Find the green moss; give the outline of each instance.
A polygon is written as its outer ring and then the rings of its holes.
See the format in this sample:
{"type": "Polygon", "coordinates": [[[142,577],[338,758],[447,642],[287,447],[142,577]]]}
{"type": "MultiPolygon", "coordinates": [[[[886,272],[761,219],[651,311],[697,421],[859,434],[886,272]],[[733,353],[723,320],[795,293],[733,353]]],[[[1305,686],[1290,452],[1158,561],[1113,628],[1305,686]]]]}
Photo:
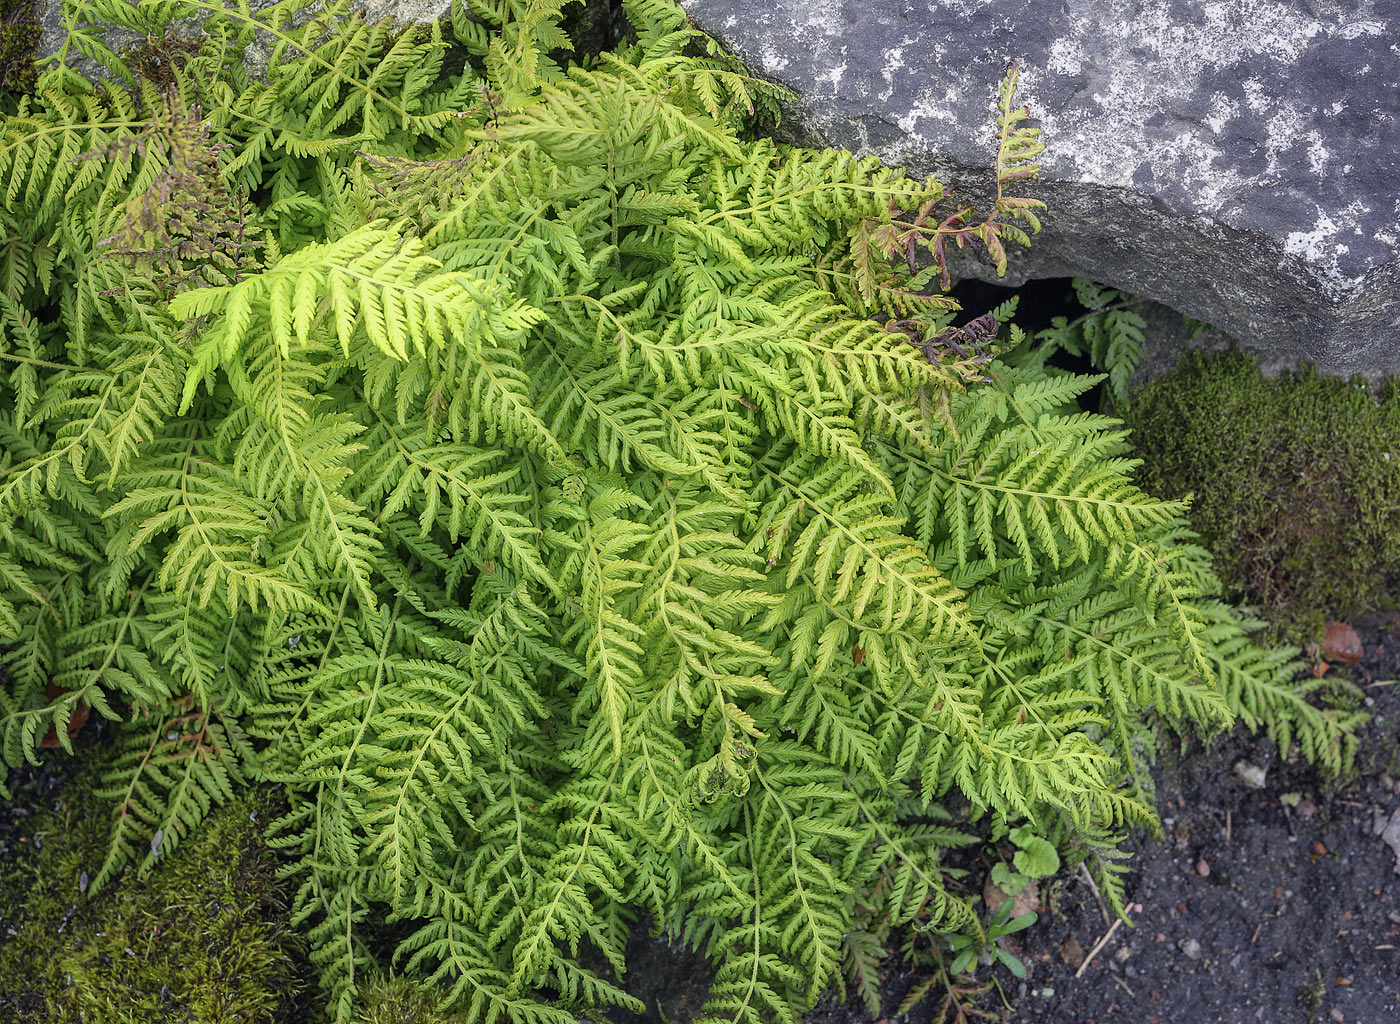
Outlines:
{"type": "Polygon", "coordinates": [[[460,1014],[444,1015],[434,1010],[434,1000],[403,976],[381,977],[365,986],[361,993],[361,1004],[353,1020],[355,1024],[462,1024],[466,1019],[460,1014]]]}
{"type": "Polygon", "coordinates": [[[1212,357],[1190,354],[1168,375],[1149,384],[1136,399],[1128,418],[1137,448],[1146,461],[1141,482],[1151,492],[1176,497],[1194,494],[1191,520],[1213,550],[1216,566],[1236,598],[1255,605],[1287,634],[1299,639],[1317,632],[1325,618],[1345,618],[1365,610],[1390,606],[1400,574],[1400,400],[1394,380],[1377,394],[1366,381],[1327,378],[1310,369],[1266,380],[1251,357],[1229,352],[1212,357]]]}
{"type": "Polygon", "coordinates": [[[292,1003],[299,986],[296,951],[285,925],[286,913],[276,883],[272,858],[260,840],[259,820],[269,812],[258,799],[243,799],[215,814],[206,826],[180,846],[169,862],[141,881],[127,873],[93,899],[82,894],[83,877],[96,875],[106,843],[106,816],[96,812],[88,774],[69,786],[58,809],[35,818],[29,831],[11,844],[20,851],[0,862],[0,907],[12,935],[0,938],[0,1020],[22,1024],[161,1024],[195,1020],[204,1024],[254,1024],[303,1020],[292,1003]]]}
{"type": "Polygon", "coordinates": [[[0,88],[28,92],[35,80],[34,56],[42,31],[37,21],[33,0],[0,0],[0,88]]]}

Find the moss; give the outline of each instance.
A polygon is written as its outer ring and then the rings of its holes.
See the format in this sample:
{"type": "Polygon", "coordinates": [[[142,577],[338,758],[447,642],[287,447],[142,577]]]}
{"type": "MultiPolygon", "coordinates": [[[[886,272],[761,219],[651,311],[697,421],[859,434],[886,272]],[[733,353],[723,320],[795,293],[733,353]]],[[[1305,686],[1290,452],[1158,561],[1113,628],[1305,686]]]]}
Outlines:
{"type": "Polygon", "coordinates": [[[34,57],[42,32],[37,20],[33,0],[0,0],[0,89],[27,91],[32,87],[36,77],[34,57]]]}
{"type": "Polygon", "coordinates": [[[1255,605],[1287,635],[1300,639],[1316,634],[1325,618],[1341,618],[1391,604],[1400,575],[1400,400],[1394,380],[1384,385],[1379,396],[1366,381],[1327,378],[1310,368],[1275,378],[1264,378],[1253,359],[1235,352],[1208,357],[1194,353],[1184,358],[1173,373],[1152,382],[1139,394],[1127,419],[1145,462],[1141,483],[1150,491],[1174,498],[1194,494],[1191,519],[1214,553],[1215,563],[1233,597],[1255,605]]]}
{"type": "Polygon", "coordinates": [[[258,799],[242,799],[221,811],[177,849],[169,862],[143,880],[126,873],[92,899],[82,894],[84,876],[95,876],[106,846],[106,816],[94,813],[90,773],[70,784],[56,810],[37,816],[0,867],[0,910],[13,933],[0,946],[0,1019],[17,1024],[158,1024],[195,1020],[205,1024],[250,1024],[304,1020],[292,1003],[299,986],[297,948],[286,927],[286,911],[276,883],[273,860],[260,840],[260,827],[252,818],[266,819],[267,809],[258,799]]]}
{"type": "Polygon", "coordinates": [[[385,977],[381,976],[364,987],[361,993],[361,1004],[353,1020],[353,1024],[463,1024],[465,1018],[460,1015],[443,1015],[433,1009],[433,1000],[414,984],[401,976],[385,977]]]}

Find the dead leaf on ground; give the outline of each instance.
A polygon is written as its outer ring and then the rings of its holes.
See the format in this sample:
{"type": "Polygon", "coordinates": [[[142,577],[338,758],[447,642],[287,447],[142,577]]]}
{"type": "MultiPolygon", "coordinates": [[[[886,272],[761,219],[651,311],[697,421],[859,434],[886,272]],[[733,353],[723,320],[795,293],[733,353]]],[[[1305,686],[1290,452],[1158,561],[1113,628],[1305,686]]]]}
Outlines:
{"type": "MultiPolygon", "coordinates": [[[[71,711],[66,730],[70,740],[76,737],[88,720],[91,710],[85,702],[78,701],[71,711]]],[[[55,725],[51,722],[39,745],[41,749],[58,749],[61,745],[55,725]]],[[[46,698],[51,702],[70,690],[48,682],[45,689],[46,698]]]]}
{"type": "Polygon", "coordinates": [[[1061,957],[1066,964],[1072,968],[1078,969],[1084,961],[1084,950],[1075,936],[1071,934],[1066,936],[1060,945],[1059,950],[1061,957]]]}
{"type": "Polygon", "coordinates": [[[1039,909],[1039,892],[1037,883],[1032,881],[1013,896],[1009,895],[994,882],[989,874],[985,880],[983,894],[984,900],[989,908],[994,914],[1008,899],[1012,900],[1012,909],[1009,917],[1013,919],[1022,915],[1039,909]]]}
{"type": "Polygon", "coordinates": [[[1354,664],[1363,658],[1364,650],[1356,630],[1349,624],[1336,621],[1327,621],[1321,651],[1323,657],[1345,664],[1354,664]]]}

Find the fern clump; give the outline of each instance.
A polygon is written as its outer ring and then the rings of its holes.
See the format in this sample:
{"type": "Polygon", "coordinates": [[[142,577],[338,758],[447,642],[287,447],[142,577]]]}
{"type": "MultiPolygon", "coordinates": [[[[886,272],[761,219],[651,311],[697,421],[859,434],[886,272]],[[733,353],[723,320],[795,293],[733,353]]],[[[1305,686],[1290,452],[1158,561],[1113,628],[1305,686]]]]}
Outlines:
{"type": "Polygon", "coordinates": [[[640,914],[714,960],[711,1019],[785,1022],[873,950],[842,945],[874,898],[884,930],[909,924],[982,942],[971,903],[948,886],[938,851],[965,841],[942,805],[1080,846],[1121,913],[1115,841],[1128,825],[1155,821],[1139,756],[1145,714],[1213,731],[1246,713],[1332,769],[1351,756],[1347,721],[1311,708],[1291,687],[1288,659],[1256,648],[1226,606],[1177,504],[1139,491],[1117,422],[1074,406],[1095,380],[999,360],[1021,335],[995,315],[954,328],[955,303],[929,290],[947,244],[980,246],[996,261],[1037,227],[1034,201],[1013,195],[1041,147],[1003,84],[993,210],[946,209],[942,188],[842,152],[784,148],[749,131],[775,97],[693,30],[670,0],[631,0],[632,41],[581,66],[561,64],[569,44],[556,0],[475,0],[443,30],[370,27],[332,3],[305,22],[285,3],[258,13],[205,1],[96,2],[70,8],[68,44],[0,128],[5,246],[0,274],[0,619],[9,684],[0,694],[4,760],[17,764],[81,705],[122,724],[104,784],[116,807],[110,852],[93,885],[155,866],[244,781],[284,783],[291,809],[270,827],[336,1018],[352,1020],[390,922],[394,962],[471,1019],[564,1023],[589,1006],[640,1006],[626,990],[623,944],[640,914]],[[174,17],[202,17],[205,42],[166,65],[170,88],[129,73],[85,16],[161,35],[174,17]],[[94,87],[62,62],[71,51],[108,64],[118,82],[94,87]],[[274,39],[265,79],[249,76],[241,55],[255,32],[274,39]]]}

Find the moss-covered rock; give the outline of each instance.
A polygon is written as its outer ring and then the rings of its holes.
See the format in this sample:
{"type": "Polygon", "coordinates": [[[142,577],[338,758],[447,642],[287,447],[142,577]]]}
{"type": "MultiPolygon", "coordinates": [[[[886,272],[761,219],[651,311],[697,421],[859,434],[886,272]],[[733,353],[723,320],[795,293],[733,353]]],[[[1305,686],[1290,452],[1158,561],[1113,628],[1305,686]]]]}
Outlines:
{"type": "Polygon", "coordinates": [[[1176,498],[1194,494],[1191,519],[1214,553],[1216,567],[1237,598],[1256,605],[1286,633],[1301,640],[1318,631],[1325,618],[1343,618],[1363,610],[1389,606],[1400,578],[1400,390],[1393,379],[1377,393],[1367,381],[1326,378],[1310,368],[1272,378],[1263,377],[1252,357],[1229,352],[1215,356],[1187,355],[1172,373],[1146,385],[1127,416],[1136,447],[1145,460],[1141,483],[1148,491],[1176,498]]]}
{"type": "Polygon", "coordinates": [[[296,1006],[301,987],[296,942],[286,928],[286,914],[271,855],[261,842],[261,824],[269,810],[257,797],[246,797],[216,813],[159,868],[143,880],[128,872],[95,897],[84,894],[105,853],[107,818],[90,792],[94,773],[86,772],[67,786],[56,806],[29,819],[23,835],[10,837],[0,871],[0,1018],[8,1024],[265,1024],[289,1024],[311,1019],[296,1006]]]}

